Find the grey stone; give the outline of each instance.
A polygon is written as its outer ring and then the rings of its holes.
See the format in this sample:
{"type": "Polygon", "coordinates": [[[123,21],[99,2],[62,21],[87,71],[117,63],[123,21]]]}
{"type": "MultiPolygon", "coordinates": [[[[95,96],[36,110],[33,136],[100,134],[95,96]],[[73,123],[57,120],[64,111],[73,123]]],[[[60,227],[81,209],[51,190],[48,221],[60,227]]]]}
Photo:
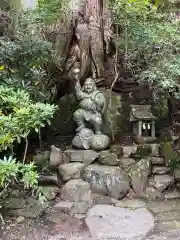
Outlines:
{"type": "Polygon", "coordinates": [[[180,221],[180,211],[175,210],[177,211],[164,212],[158,213],[156,216],[157,219],[161,222],[165,221],[178,220],[180,221]]]}
{"type": "Polygon", "coordinates": [[[180,237],[179,230],[173,230],[175,231],[165,232],[161,232],[158,234],[154,234],[147,238],[146,240],[180,240],[180,237]]]}
{"type": "Polygon", "coordinates": [[[155,175],[154,178],[154,185],[155,183],[154,187],[159,191],[162,192],[174,183],[174,180],[173,176],[167,175],[155,175]]]}
{"type": "Polygon", "coordinates": [[[161,175],[168,174],[170,171],[171,170],[170,167],[162,166],[153,166],[152,171],[153,174],[161,175]]]}
{"type": "Polygon", "coordinates": [[[148,187],[147,186],[146,191],[145,197],[149,200],[162,199],[162,197],[161,192],[160,192],[156,189],[153,187],[148,187]]]}
{"type": "Polygon", "coordinates": [[[50,200],[48,201],[55,199],[56,195],[60,193],[60,189],[58,187],[50,186],[43,186],[42,188],[41,186],[43,194],[47,200],[50,200]]]}
{"type": "Polygon", "coordinates": [[[91,164],[84,169],[84,178],[91,186],[92,192],[97,193],[104,195],[109,195],[109,196],[114,198],[119,199],[125,196],[129,190],[130,189],[128,175],[121,169],[117,167],[113,166],[107,166],[95,164],[91,164]]]}
{"type": "Polygon", "coordinates": [[[136,153],[137,149],[137,145],[134,145],[130,146],[122,146],[123,150],[123,157],[127,158],[131,157],[131,155],[136,153]]]}
{"type": "Polygon", "coordinates": [[[58,180],[57,175],[40,175],[39,178],[39,184],[53,184],[58,185],[58,180]]]}
{"type": "Polygon", "coordinates": [[[43,167],[48,166],[50,157],[50,151],[40,151],[42,152],[37,152],[36,155],[33,156],[33,161],[39,166],[43,167]]]}
{"type": "Polygon", "coordinates": [[[148,159],[150,160],[153,165],[161,165],[165,163],[164,158],[160,157],[149,157],[148,159]]]}
{"type": "Polygon", "coordinates": [[[99,163],[104,165],[115,166],[119,165],[119,159],[116,153],[113,153],[108,150],[104,150],[106,151],[102,151],[100,152],[99,163]]]}
{"type": "Polygon", "coordinates": [[[180,181],[180,169],[177,169],[177,167],[174,171],[174,176],[176,181],[180,181]]]}
{"type": "Polygon", "coordinates": [[[160,153],[160,144],[153,144],[149,145],[151,146],[152,153],[150,154],[154,157],[158,157],[160,153]]]}
{"type": "Polygon", "coordinates": [[[172,229],[179,230],[180,228],[180,221],[178,220],[169,220],[171,221],[166,221],[160,222],[157,224],[156,229],[161,232],[163,231],[167,231],[168,232],[174,230],[172,229]]]}
{"type": "Polygon", "coordinates": [[[99,194],[93,193],[94,204],[112,204],[112,198],[108,196],[106,196],[99,194]]]}
{"type": "Polygon", "coordinates": [[[146,207],[146,203],[145,203],[142,201],[138,199],[124,199],[120,201],[118,201],[115,205],[115,206],[123,208],[135,209],[140,208],[144,208],[146,207]]]}
{"type": "Polygon", "coordinates": [[[72,215],[77,219],[81,219],[79,220],[84,219],[86,218],[86,214],[76,214],[72,215]]]}
{"type": "Polygon", "coordinates": [[[90,206],[88,202],[75,202],[72,209],[71,208],[71,213],[76,214],[82,214],[86,213],[88,209],[91,205],[90,206]]]}
{"type": "Polygon", "coordinates": [[[150,162],[146,159],[142,159],[137,163],[132,166],[129,172],[129,175],[131,179],[131,182],[133,190],[139,195],[145,192],[145,190],[147,186],[148,180],[148,176],[150,169],[150,162]]]}
{"type": "Polygon", "coordinates": [[[74,206],[74,202],[65,201],[61,201],[59,202],[55,205],[54,206],[53,208],[57,211],[58,210],[61,212],[65,213],[69,213],[73,207],[74,206]]]}
{"type": "Polygon", "coordinates": [[[20,217],[17,217],[16,221],[19,223],[21,223],[25,221],[25,218],[22,216],[18,216],[20,217]]]}
{"type": "Polygon", "coordinates": [[[84,181],[81,179],[75,179],[67,182],[63,187],[61,191],[61,198],[66,201],[75,202],[86,202],[90,205],[92,205],[93,201],[93,199],[89,183],[84,181]]]}
{"type": "Polygon", "coordinates": [[[100,151],[108,149],[111,141],[109,137],[109,136],[102,134],[94,134],[91,139],[91,149],[98,151],[100,151]]]}
{"type": "Polygon", "coordinates": [[[103,240],[109,240],[107,239],[115,240],[119,239],[134,240],[144,240],[147,235],[154,227],[154,218],[152,214],[148,210],[144,208],[140,208],[135,210],[130,210],[126,208],[121,208],[113,206],[107,205],[96,205],[89,210],[87,214],[86,223],[89,228],[91,234],[94,239],[103,240]]]}
{"type": "Polygon", "coordinates": [[[152,201],[147,203],[147,205],[148,209],[155,214],[159,213],[175,211],[180,211],[180,201],[178,200],[162,201],[158,200],[156,201],[152,201]]]}
{"type": "Polygon", "coordinates": [[[56,147],[53,145],[51,147],[50,162],[50,166],[54,166],[55,167],[63,163],[63,154],[61,149],[56,147]]]}
{"type": "Polygon", "coordinates": [[[132,158],[120,158],[120,167],[121,167],[126,171],[128,171],[133,164],[135,164],[135,160],[132,158]]]}
{"type": "MultiPolygon", "coordinates": [[[[24,201],[20,199],[17,199],[18,202],[19,200],[19,207],[15,206],[17,205],[9,205],[9,210],[7,211],[7,215],[19,216],[29,218],[36,218],[42,215],[43,213],[49,205],[48,201],[47,203],[46,201],[42,206],[39,201],[32,198],[29,198],[25,200],[24,201]]],[[[11,204],[14,202],[15,203],[14,201],[11,200],[11,204]]],[[[8,206],[6,205],[5,205],[6,207],[8,206]]],[[[10,202],[8,203],[10,204],[10,202]]]]}
{"type": "Polygon", "coordinates": [[[174,190],[166,192],[165,191],[164,198],[168,200],[171,199],[179,199],[180,197],[180,191],[179,191],[175,189],[174,190]]]}
{"type": "Polygon", "coordinates": [[[70,158],[70,161],[73,162],[80,162],[85,164],[86,165],[93,163],[99,156],[99,153],[96,152],[92,150],[76,150],[70,149],[72,150],[66,150],[64,153],[65,158],[70,158]]]}
{"type": "Polygon", "coordinates": [[[83,170],[85,166],[83,163],[75,162],[72,163],[62,164],[58,167],[59,171],[59,172],[61,175],[64,181],[67,181],[71,179],[76,179],[81,177],[81,173],[83,170]]]}

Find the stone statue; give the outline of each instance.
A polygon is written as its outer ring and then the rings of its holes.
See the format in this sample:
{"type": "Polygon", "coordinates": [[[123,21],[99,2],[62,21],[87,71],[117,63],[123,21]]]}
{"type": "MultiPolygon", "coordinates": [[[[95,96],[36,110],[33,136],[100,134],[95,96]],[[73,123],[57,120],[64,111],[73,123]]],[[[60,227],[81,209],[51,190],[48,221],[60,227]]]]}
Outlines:
{"type": "MultiPolygon", "coordinates": [[[[104,146],[105,143],[109,145],[109,137],[105,135],[103,135],[102,131],[103,117],[107,110],[108,103],[106,97],[99,90],[98,91],[95,83],[92,78],[87,78],[84,83],[82,87],[81,88],[80,82],[78,77],[79,69],[75,69],[75,77],[76,81],[75,86],[75,90],[78,100],[80,100],[79,107],[74,113],[74,119],[77,125],[77,129],[76,130],[78,138],[76,138],[77,142],[77,145],[73,140],[73,145],[80,147],[81,141],[82,143],[82,147],[86,149],[88,149],[93,146],[91,146],[90,141],[91,143],[93,137],[98,138],[98,141],[102,142],[100,148],[105,148],[108,146],[104,146]],[[88,123],[93,128],[91,129],[87,128],[86,124],[88,123]],[[106,140],[102,139],[106,138],[106,140]]],[[[97,140],[93,140],[93,142],[95,141],[97,140]]]]}

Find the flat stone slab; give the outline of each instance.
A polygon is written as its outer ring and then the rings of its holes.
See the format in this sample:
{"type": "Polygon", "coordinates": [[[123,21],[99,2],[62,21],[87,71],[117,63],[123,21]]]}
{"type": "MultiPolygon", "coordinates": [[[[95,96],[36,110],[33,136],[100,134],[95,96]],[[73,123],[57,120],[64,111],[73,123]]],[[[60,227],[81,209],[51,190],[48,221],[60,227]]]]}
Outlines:
{"type": "Polygon", "coordinates": [[[180,200],[170,200],[168,201],[156,201],[147,203],[147,205],[148,209],[154,213],[155,214],[161,213],[169,211],[169,212],[173,211],[177,211],[179,210],[180,212],[180,200]]]}
{"type": "Polygon", "coordinates": [[[168,174],[170,171],[171,170],[170,167],[162,166],[153,166],[152,171],[153,174],[164,175],[164,174],[168,174]]]}
{"type": "Polygon", "coordinates": [[[180,234],[179,230],[175,230],[177,231],[165,232],[159,234],[155,234],[146,239],[147,240],[180,240],[180,234]]]}
{"type": "Polygon", "coordinates": [[[144,208],[146,207],[146,203],[143,202],[143,201],[136,199],[124,199],[120,201],[118,201],[115,205],[115,206],[123,208],[136,209],[140,208],[144,208]]]}
{"type": "Polygon", "coordinates": [[[156,215],[156,218],[160,221],[166,221],[175,220],[179,220],[180,222],[180,211],[172,211],[168,212],[162,212],[156,215]]]}
{"type": "Polygon", "coordinates": [[[84,165],[88,165],[92,163],[99,157],[99,153],[92,150],[77,150],[69,149],[71,150],[66,150],[64,153],[65,158],[67,158],[72,162],[80,162],[86,164],[84,165]]]}
{"type": "Polygon", "coordinates": [[[164,232],[162,231],[166,231],[168,232],[174,230],[179,230],[180,228],[180,221],[176,220],[172,220],[170,221],[166,221],[158,223],[156,227],[157,231],[164,232]]]}
{"type": "Polygon", "coordinates": [[[155,225],[155,221],[153,216],[147,209],[143,208],[138,209],[134,210],[130,210],[126,208],[121,208],[113,206],[108,205],[96,205],[89,210],[87,214],[86,223],[89,228],[91,234],[94,239],[103,240],[144,240],[148,233],[153,230],[155,225]]]}

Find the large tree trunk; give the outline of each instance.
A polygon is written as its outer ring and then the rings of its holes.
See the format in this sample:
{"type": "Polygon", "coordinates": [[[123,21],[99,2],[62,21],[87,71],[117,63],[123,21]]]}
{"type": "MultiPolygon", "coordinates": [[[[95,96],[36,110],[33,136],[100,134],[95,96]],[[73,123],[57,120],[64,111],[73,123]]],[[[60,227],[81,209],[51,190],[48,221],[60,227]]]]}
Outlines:
{"type": "Polygon", "coordinates": [[[67,33],[62,36],[60,35],[58,36],[56,48],[58,51],[59,56],[64,60],[62,66],[64,65],[63,73],[67,76],[72,76],[74,67],[79,66],[80,70],[81,79],[91,76],[95,79],[104,78],[106,74],[105,63],[107,59],[108,53],[108,46],[110,41],[111,33],[110,29],[111,23],[110,12],[108,8],[108,4],[107,0],[78,0],[80,1],[71,0],[70,6],[71,8],[71,21],[67,22],[62,28],[66,29],[67,33]]]}

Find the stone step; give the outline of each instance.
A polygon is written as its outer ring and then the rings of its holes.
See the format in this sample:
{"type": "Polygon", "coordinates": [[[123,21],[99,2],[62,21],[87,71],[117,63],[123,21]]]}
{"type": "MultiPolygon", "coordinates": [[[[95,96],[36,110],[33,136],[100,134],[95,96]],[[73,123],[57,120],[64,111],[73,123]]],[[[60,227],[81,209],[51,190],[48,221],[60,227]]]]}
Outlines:
{"type": "Polygon", "coordinates": [[[170,167],[162,166],[153,166],[152,169],[152,173],[154,174],[161,175],[168,174],[170,172],[171,168],[170,167]]]}
{"type": "Polygon", "coordinates": [[[155,187],[159,192],[163,192],[165,190],[169,187],[173,185],[174,181],[174,177],[170,175],[166,174],[164,175],[154,175],[152,180],[151,181],[151,186],[155,187]]]}
{"type": "Polygon", "coordinates": [[[165,164],[165,162],[164,158],[160,157],[149,157],[148,159],[150,160],[153,165],[161,165],[165,164]]]}
{"type": "Polygon", "coordinates": [[[99,153],[95,151],[91,150],[78,150],[70,149],[65,151],[64,152],[64,157],[68,159],[67,160],[66,162],[80,162],[85,164],[86,165],[93,163],[99,156],[99,153]]]}

